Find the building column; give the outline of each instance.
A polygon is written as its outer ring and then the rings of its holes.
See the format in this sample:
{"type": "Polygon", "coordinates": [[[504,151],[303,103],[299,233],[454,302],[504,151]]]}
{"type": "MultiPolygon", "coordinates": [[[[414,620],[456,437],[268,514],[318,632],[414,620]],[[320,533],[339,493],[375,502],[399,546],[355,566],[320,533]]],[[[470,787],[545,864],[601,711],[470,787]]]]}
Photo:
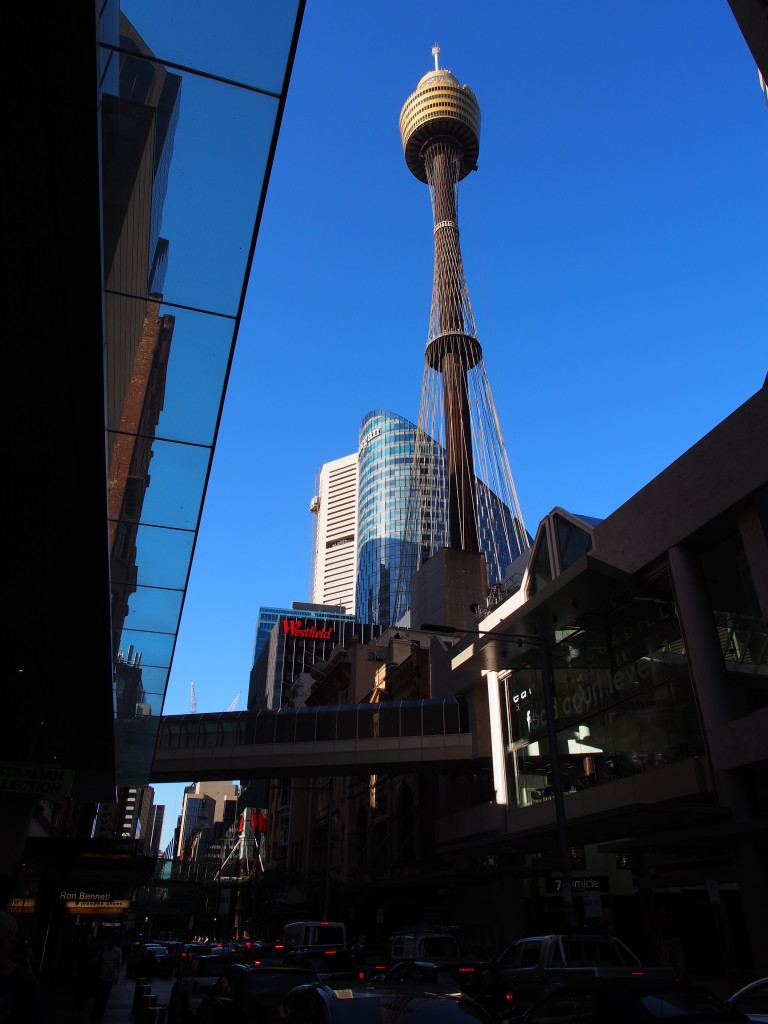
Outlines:
{"type": "MultiPolygon", "coordinates": [[[[724,769],[723,764],[734,764],[733,752],[726,753],[727,745],[736,742],[729,730],[728,678],[700,563],[697,554],[681,544],[669,549],[669,563],[678,614],[685,643],[686,652],[713,773],[714,784],[720,805],[731,810],[735,826],[748,826],[756,815],[756,809],[751,806],[746,769],[724,769]]],[[[765,908],[768,904],[768,883],[762,856],[755,842],[735,835],[731,849],[755,968],[763,975],[768,969],[768,948],[765,942],[765,908]]]]}

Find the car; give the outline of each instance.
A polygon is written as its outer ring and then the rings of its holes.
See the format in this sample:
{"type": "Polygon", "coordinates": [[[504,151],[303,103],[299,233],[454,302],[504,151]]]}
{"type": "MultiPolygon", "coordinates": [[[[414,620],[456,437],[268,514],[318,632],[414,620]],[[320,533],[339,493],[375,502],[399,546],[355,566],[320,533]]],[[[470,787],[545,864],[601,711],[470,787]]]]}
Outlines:
{"type": "Polygon", "coordinates": [[[444,960],[432,961],[407,959],[393,962],[379,975],[373,979],[374,986],[403,985],[412,987],[423,986],[438,987],[452,992],[460,991],[470,996],[481,1005],[498,1021],[506,1021],[515,1010],[515,995],[507,986],[494,962],[471,958],[459,958],[454,960],[444,960]]]}
{"type": "Polygon", "coordinates": [[[357,963],[354,955],[351,951],[332,948],[321,950],[312,948],[308,949],[289,950],[283,957],[282,963],[287,966],[293,966],[308,970],[318,975],[321,980],[331,982],[364,980],[365,972],[357,963]]]}
{"type": "Polygon", "coordinates": [[[257,966],[241,965],[230,965],[223,975],[215,982],[200,1004],[197,1020],[202,1024],[262,1024],[273,1019],[276,1007],[290,990],[299,985],[319,982],[318,976],[312,972],[300,968],[281,965],[257,966]]]}
{"type": "Polygon", "coordinates": [[[129,959],[126,965],[126,978],[153,977],[170,977],[172,969],[172,960],[166,947],[159,943],[145,943],[140,945],[129,959]]]}
{"type": "Polygon", "coordinates": [[[288,951],[282,942],[278,941],[276,942],[262,942],[253,944],[248,958],[257,965],[281,964],[288,951]]]}
{"type": "Polygon", "coordinates": [[[683,980],[661,983],[655,979],[640,978],[636,981],[589,980],[585,979],[582,984],[565,985],[541,998],[519,1016],[513,1016],[508,1024],[617,1024],[657,1024],[674,1020],[674,1024],[745,1024],[749,1019],[704,988],[692,986],[683,980]]]}
{"type": "Polygon", "coordinates": [[[493,1016],[466,994],[414,987],[364,984],[341,988],[320,982],[297,986],[287,993],[276,1009],[276,1019],[283,1024],[370,1024],[384,1021],[391,1024],[495,1024],[493,1016]]]}
{"type": "Polygon", "coordinates": [[[189,1024],[197,1019],[200,1006],[217,981],[233,963],[242,963],[243,958],[208,954],[188,958],[183,962],[169,995],[168,1010],[168,1024],[189,1024]]]}
{"type": "Polygon", "coordinates": [[[569,984],[573,979],[580,981],[586,971],[596,975],[598,971],[603,978],[609,975],[630,976],[638,969],[656,976],[665,982],[676,973],[671,969],[642,966],[640,958],[615,936],[586,932],[554,933],[521,937],[505,949],[495,962],[508,989],[514,993],[518,1012],[532,1005],[549,992],[569,984]]]}
{"type": "Polygon", "coordinates": [[[728,1005],[745,1013],[750,1021],[768,1024],[768,977],[763,977],[748,984],[738,990],[726,1000],[728,1005]]]}

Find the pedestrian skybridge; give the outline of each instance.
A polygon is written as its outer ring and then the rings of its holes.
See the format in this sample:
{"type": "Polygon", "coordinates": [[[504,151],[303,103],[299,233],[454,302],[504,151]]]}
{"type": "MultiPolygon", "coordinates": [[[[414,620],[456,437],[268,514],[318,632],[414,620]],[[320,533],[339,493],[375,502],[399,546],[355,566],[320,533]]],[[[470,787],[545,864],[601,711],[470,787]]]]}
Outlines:
{"type": "Polygon", "coordinates": [[[150,782],[196,781],[280,777],[325,776],[412,770],[421,767],[437,767],[474,760],[474,739],[469,726],[467,705],[459,699],[389,701],[371,704],[286,708],[271,710],[189,714],[161,718],[150,782]]]}

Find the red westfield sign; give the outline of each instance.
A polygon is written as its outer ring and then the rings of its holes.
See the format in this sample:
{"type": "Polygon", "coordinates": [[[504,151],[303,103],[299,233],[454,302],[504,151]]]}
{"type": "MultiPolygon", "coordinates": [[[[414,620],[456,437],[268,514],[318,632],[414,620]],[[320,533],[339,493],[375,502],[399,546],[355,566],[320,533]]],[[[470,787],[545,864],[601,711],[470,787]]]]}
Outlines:
{"type": "Polygon", "coordinates": [[[301,638],[321,640],[327,640],[331,639],[334,627],[330,626],[324,629],[319,629],[315,626],[302,627],[302,620],[288,619],[283,619],[282,622],[284,635],[301,638]]]}

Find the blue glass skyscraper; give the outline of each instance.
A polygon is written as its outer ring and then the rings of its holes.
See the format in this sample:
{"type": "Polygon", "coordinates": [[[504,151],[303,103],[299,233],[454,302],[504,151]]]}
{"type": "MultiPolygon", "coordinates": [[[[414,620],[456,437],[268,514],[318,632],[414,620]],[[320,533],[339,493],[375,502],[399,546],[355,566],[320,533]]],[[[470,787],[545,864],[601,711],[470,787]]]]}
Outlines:
{"type": "MultiPolygon", "coordinates": [[[[355,606],[358,621],[387,625],[396,622],[400,615],[400,606],[409,607],[409,593],[407,581],[405,592],[398,595],[398,579],[408,581],[419,565],[448,542],[448,508],[439,507],[420,514],[414,530],[414,499],[411,487],[418,432],[417,426],[405,418],[384,410],[372,410],[361,422],[359,441],[358,555],[355,606]]],[[[503,571],[513,559],[499,557],[499,552],[507,550],[510,536],[515,536],[512,512],[481,480],[475,478],[475,490],[488,513],[478,522],[479,548],[487,556],[489,584],[501,582],[503,571]]],[[[438,496],[446,491],[439,483],[446,473],[446,453],[444,447],[421,435],[418,464],[429,477],[416,492],[438,496]]]]}
{"type": "Polygon", "coordinates": [[[416,440],[416,426],[405,418],[383,410],[373,410],[364,417],[360,427],[359,454],[358,556],[355,608],[360,621],[385,625],[392,622],[396,586],[401,562],[407,556],[404,548],[411,468],[416,440]]]}

